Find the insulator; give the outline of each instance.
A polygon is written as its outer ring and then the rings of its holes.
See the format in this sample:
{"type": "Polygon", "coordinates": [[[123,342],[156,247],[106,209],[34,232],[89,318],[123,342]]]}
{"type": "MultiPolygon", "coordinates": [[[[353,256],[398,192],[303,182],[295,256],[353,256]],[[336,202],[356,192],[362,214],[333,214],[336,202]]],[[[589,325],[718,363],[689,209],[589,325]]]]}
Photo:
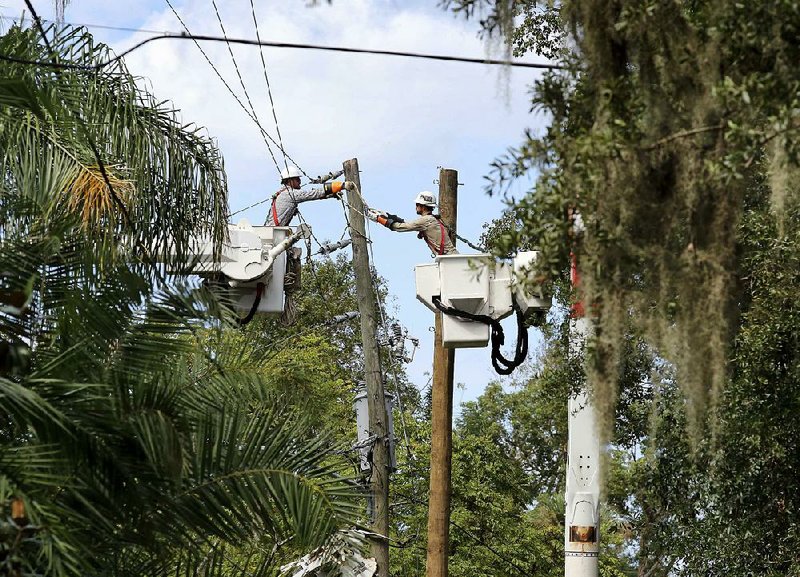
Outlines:
{"type": "Polygon", "coordinates": [[[390,328],[394,336],[395,340],[399,340],[402,341],[404,337],[403,333],[402,328],[398,323],[393,323],[390,328]]]}
{"type": "Polygon", "coordinates": [[[319,176],[310,180],[310,183],[315,184],[320,184],[333,179],[337,178],[345,172],[342,170],[337,171],[332,171],[325,175],[319,176]]]}
{"type": "Polygon", "coordinates": [[[321,245],[318,251],[321,254],[329,254],[338,250],[344,248],[352,243],[352,239],[348,238],[339,241],[335,243],[329,243],[321,245]]]}
{"type": "Polygon", "coordinates": [[[330,320],[330,324],[336,324],[344,322],[358,317],[359,313],[358,311],[350,311],[334,317],[330,320]]]}

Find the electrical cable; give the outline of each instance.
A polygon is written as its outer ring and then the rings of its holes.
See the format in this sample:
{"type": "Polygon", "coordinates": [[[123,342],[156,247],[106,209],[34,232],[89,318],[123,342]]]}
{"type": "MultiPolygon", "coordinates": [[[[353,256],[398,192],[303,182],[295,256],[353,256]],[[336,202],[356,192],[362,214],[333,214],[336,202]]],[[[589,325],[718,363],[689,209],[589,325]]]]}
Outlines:
{"type": "Polygon", "coordinates": [[[210,35],[196,35],[189,33],[178,33],[168,32],[149,37],[137,43],[116,56],[100,63],[90,66],[43,61],[36,61],[17,58],[8,55],[0,54],[0,59],[25,64],[32,64],[54,68],[98,70],[110,65],[131,53],[152,42],[165,39],[202,41],[219,42],[228,42],[251,46],[263,46],[277,48],[287,48],[361,54],[402,57],[440,61],[539,69],[552,70],[567,70],[565,66],[554,64],[536,63],[502,60],[475,58],[389,50],[367,49],[299,43],[264,41],[240,38],[226,38],[210,35]]]}
{"type": "Polygon", "coordinates": [[[229,214],[228,217],[229,218],[247,210],[265,203],[271,201],[272,197],[271,196],[264,199],[256,202],[250,205],[229,214]]]}
{"type": "Polygon", "coordinates": [[[239,326],[245,326],[251,321],[258,310],[261,300],[265,286],[263,282],[258,282],[256,289],[256,295],[252,306],[246,317],[236,319],[239,326]]]}
{"type": "MultiPolygon", "coordinates": [[[[250,0],[251,9],[257,41],[259,42],[259,51],[270,103],[278,139],[282,147],[283,143],[276,112],[276,110],[272,93],[264,55],[263,45],[261,45],[261,41],[254,3],[254,1],[250,0]]],[[[286,161],[286,157],[284,154],[284,164],[286,169],[288,170],[288,165],[286,161]]]]}
{"type": "Polygon", "coordinates": [[[475,244],[471,242],[467,239],[460,235],[453,229],[446,224],[440,219],[439,220],[448,232],[452,234],[459,240],[460,240],[474,250],[478,251],[480,253],[485,253],[486,249],[475,244]]]}
{"type": "Polygon", "coordinates": [[[504,332],[501,323],[489,316],[469,313],[441,303],[441,298],[438,294],[431,298],[434,305],[444,314],[489,325],[491,332],[491,354],[492,364],[496,372],[501,375],[509,375],[526,360],[528,349],[528,335],[524,320],[524,315],[515,302],[513,305],[517,320],[517,340],[514,358],[510,360],[504,357],[500,351],[500,347],[504,344],[504,332]]]}
{"type": "MultiPolygon", "coordinates": [[[[258,120],[247,108],[225,79],[210,57],[196,40],[195,44],[209,65],[228,91],[234,98],[239,105],[244,111],[256,124],[261,131],[262,136],[278,172],[280,172],[280,168],[276,160],[266,137],[268,135],[260,124],[258,120]]],[[[170,0],[165,0],[167,4],[184,29],[186,33],[191,36],[188,26],[174,7],[170,0]]],[[[230,50],[230,43],[228,45],[230,50]]]]}
{"type": "MultiPolygon", "coordinates": [[[[243,79],[239,66],[232,49],[231,43],[227,41],[227,34],[217,5],[216,0],[212,0],[212,4],[223,36],[226,40],[226,44],[235,71],[243,91],[244,95],[252,113],[253,118],[260,127],[261,124],[243,79]]],[[[265,140],[266,145],[278,172],[280,175],[280,167],[275,157],[269,142],[265,140]]]]}
{"type": "MultiPolygon", "coordinates": [[[[190,33],[186,24],[172,4],[170,0],[165,0],[168,5],[185,30],[185,34],[172,37],[179,38],[191,39],[200,51],[228,91],[243,110],[254,122],[259,129],[263,138],[268,139],[280,149],[284,156],[293,162],[306,177],[308,176],[299,165],[285,150],[261,125],[257,119],[250,112],[213,63],[208,55],[200,45],[195,36],[190,33]]],[[[95,68],[99,69],[111,62],[119,60],[133,50],[129,50],[108,61],[100,67],[83,67],[86,68],[95,68]]],[[[273,160],[279,173],[280,171],[279,166],[273,154],[273,160]]],[[[217,41],[229,41],[224,38],[217,38],[217,41]]],[[[140,42],[138,46],[143,46],[147,41],[140,42]]],[[[5,58],[0,54],[0,60],[5,58]]],[[[229,42],[235,42],[233,39],[229,42]]]]}

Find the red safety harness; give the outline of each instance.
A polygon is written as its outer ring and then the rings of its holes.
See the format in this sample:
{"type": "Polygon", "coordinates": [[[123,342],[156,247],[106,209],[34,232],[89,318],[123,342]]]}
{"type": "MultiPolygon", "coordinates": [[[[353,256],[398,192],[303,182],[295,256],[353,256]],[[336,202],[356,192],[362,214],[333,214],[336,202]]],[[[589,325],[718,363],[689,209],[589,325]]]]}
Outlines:
{"type": "Polygon", "coordinates": [[[273,195],[272,201],[271,210],[274,226],[280,226],[279,219],[278,221],[276,206],[276,200],[279,195],[283,192],[283,188],[273,195]]]}
{"type": "Polygon", "coordinates": [[[438,250],[435,244],[431,242],[425,234],[421,233],[423,239],[435,255],[443,255],[444,253],[445,240],[446,236],[445,227],[439,218],[437,218],[438,223],[440,227],[441,236],[439,245],[438,250]]]}

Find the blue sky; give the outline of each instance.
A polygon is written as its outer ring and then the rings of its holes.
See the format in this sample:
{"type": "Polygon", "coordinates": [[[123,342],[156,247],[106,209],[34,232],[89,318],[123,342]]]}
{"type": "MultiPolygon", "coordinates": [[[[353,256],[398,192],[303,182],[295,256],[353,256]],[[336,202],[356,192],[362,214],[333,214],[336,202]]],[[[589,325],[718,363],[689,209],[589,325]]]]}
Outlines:
{"type": "MultiPolygon", "coordinates": [[[[406,217],[413,217],[413,199],[420,190],[437,190],[438,166],[459,171],[458,233],[476,242],[484,224],[501,215],[504,203],[483,193],[483,183],[491,162],[509,146],[521,142],[525,128],[541,131],[544,119],[531,114],[528,88],[540,71],[375,56],[281,49],[264,49],[275,106],[286,152],[311,176],[339,168],[343,159],[359,158],[363,194],[371,205],[406,217]]],[[[261,39],[355,47],[487,57],[487,46],[477,38],[477,25],[437,8],[437,1],[337,0],[310,8],[306,0],[260,1],[255,1],[261,39]]],[[[205,127],[224,154],[232,211],[268,197],[278,186],[277,170],[255,125],[234,100],[191,41],[161,39],[125,58],[130,71],[146,80],[156,97],[172,101],[184,120],[205,127]]],[[[413,265],[430,262],[428,249],[415,235],[394,233],[373,224],[371,228],[376,268],[388,280],[394,314],[422,344],[408,370],[412,380],[420,389],[426,384],[432,361],[433,314],[415,299],[413,265]]],[[[182,28],[164,1],[73,0],[66,10],[66,22],[181,32],[182,28]]],[[[455,403],[475,399],[495,376],[487,348],[457,350],[455,379],[465,387],[455,392],[455,403]]],[[[248,90],[265,130],[276,136],[258,48],[233,47],[248,90]]],[[[304,204],[301,211],[319,239],[339,240],[345,225],[340,206],[331,200],[304,204]]],[[[211,0],[173,0],[173,4],[194,34],[221,34],[211,0]]],[[[217,0],[229,36],[255,38],[249,0],[217,0]]],[[[243,94],[224,43],[202,45],[236,93],[243,94]]],[[[90,28],[95,36],[120,52],[149,34],[90,28]]],[[[23,0],[0,0],[0,16],[17,18],[25,8],[23,0]]],[[[257,225],[263,222],[268,204],[239,214],[257,225]]],[[[34,6],[43,18],[53,18],[53,3],[34,0],[34,6]]],[[[513,347],[514,323],[506,321],[508,343],[513,347]]],[[[518,183],[512,193],[521,196],[532,183],[518,183]]]]}

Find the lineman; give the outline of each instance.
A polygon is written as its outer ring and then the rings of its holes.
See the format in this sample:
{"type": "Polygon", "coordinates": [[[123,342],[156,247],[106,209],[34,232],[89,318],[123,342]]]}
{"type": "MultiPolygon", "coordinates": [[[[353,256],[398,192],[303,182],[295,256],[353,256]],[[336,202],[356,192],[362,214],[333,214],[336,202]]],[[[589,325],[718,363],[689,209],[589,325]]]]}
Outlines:
{"type": "Polygon", "coordinates": [[[434,256],[458,254],[449,237],[447,229],[441,221],[440,216],[433,213],[437,203],[436,197],[431,191],[422,191],[415,197],[416,212],[420,217],[414,220],[407,222],[395,215],[371,208],[367,212],[367,217],[376,222],[394,231],[400,232],[417,231],[418,237],[424,240],[432,252],[434,256]]]}
{"type": "MultiPolygon", "coordinates": [[[[285,169],[281,171],[281,181],[282,187],[273,195],[270,210],[265,223],[266,226],[288,226],[298,211],[298,203],[328,198],[337,198],[344,187],[350,189],[354,186],[352,182],[333,181],[325,183],[322,188],[314,188],[306,190],[301,189],[301,173],[295,165],[288,165],[285,169]]],[[[294,247],[287,251],[286,272],[284,279],[284,290],[286,297],[284,312],[281,319],[283,323],[288,325],[293,324],[295,315],[294,294],[299,288],[301,268],[300,258],[301,250],[294,247]]]]}
{"type": "Polygon", "coordinates": [[[290,222],[298,212],[298,203],[328,198],[337,198],[343,188],[351,188],[353,183],[336,181],[325,183],[322,188],[314,188],[307,190],[301,190],[301,173],[295,165],[288,165],[281,173],[281,181],[282,187],[273,195],[271,207],[265,223],[266,226],[288,226],[290,222]]]}

